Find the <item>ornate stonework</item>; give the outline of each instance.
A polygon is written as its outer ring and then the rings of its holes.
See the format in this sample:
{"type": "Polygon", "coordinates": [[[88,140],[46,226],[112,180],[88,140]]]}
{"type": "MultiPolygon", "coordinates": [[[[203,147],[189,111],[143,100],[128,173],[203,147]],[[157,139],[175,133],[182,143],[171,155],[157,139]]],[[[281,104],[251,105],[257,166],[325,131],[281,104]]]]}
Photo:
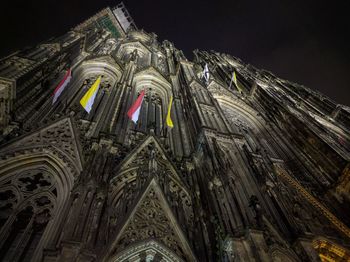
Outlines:
{"type": "Polygon", "coordinates": [[[114,261],[349,261],[350,217],[349,161],[350,157],[350,111],[348,107],[336,104],[328,98],[303,86],[281,79],[266,71],[255,68],[228,54],[195,50],[192,62],[169,41],[158,42],[156,34],[138,29],[123,5],[112,8],[106,8],[65,34],[35,47],[16,52],[0,61],[0,261],[114,261]],[[79,101],[100,75],[102,80],[90,113],[85,113],[79,101]],[[129,120],[126,113],[142,90],[145,94],[137,124],[129,120]],[[72,71],[72,79],[53,105],[52,94],[69,67],[72,71]],[[170,114],[174,127],[168,128],[165,121],[171,96],[173,100],[170,114]],[[209,67],[209,81],[203,79],[205,65],[209,67]],[[233,71],[238,83],[231,82],[233,71]]]}
{"type": "Polygon", "coordinates": [[[171,250],[184,260],[193,260],[194,258],[190,250],[188,243],[184,246],[185,239],[180,227],[177,223],[176,219],[172,213],[170,208],[161,192],[161,191],[155,180],[153,179],[139,201],[135,206],[135,208],[128,217],[127,221],[118,234],[117,240],[115,247],[114,253],[118,253],[122,250],[127,249],[131,244],[139,242],[146,242],[150,240],[156,240],[171,250]]]}

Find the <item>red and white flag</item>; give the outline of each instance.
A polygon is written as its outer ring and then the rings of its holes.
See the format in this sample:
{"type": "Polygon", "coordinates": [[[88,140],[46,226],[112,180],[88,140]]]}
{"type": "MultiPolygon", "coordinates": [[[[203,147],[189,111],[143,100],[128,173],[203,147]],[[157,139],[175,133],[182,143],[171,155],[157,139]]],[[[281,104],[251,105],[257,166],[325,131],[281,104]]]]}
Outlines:
{"type": "Polygon", "coordinates": [[[64,89],[70,81],[72,76],[71,75],[71,69],[68,69],[64,77],[60,82],[56,88],[55,88],[54,92],[53,105],[57,100],[59,96],[60,96],[64,89]]]}
{"type": "Polygon", "coordinates": [[[145,92],[143,89],[140,94],[134,103],[128,111],[127,114],[130,119],[135,123],[137,123],[139,116],[142,103],[145,93],[145,92]]]}

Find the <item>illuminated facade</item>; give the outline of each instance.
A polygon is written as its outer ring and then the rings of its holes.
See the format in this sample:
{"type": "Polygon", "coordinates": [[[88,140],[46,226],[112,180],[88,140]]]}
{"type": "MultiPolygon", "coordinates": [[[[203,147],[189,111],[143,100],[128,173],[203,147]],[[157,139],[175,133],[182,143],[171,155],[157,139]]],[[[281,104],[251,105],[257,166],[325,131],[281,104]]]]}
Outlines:
{"type": "Polygon", "coordinates": [[[113,8],[106,8],[62,36],[28,49],[20,51],[0,60],[0,261],[263,261],[349,261],[350,229],[350,108],[336,104],[326,97],[303,86],[280,79],[268,72],[253,67],[232,56],[215,52],[195,51],[191,62],[169,41],[158,42],[156,35],[138,29],[123,5],[113,8]],[[102,76],[102,81],[90,115],[84,111],[79,101],[98,76],[102,76]],[[142,89],[146,92],[137,124],[133,124],[125,114],[142,89]],[[72,69],[72,79],[56,103],[52,105],[52,94],[68,68],[72,69]],[[174,126],[171,130],[164,124],[171,95],[175,98],[170,111],[174,126]],[[203,68],[208,64],[209,80],[204,81],[203,68]]]}

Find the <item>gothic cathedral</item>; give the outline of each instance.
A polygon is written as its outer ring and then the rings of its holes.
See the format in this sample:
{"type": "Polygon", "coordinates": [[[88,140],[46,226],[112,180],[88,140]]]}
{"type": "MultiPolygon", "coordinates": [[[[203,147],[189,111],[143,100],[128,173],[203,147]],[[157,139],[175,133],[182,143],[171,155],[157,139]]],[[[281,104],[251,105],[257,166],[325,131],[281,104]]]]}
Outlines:
{"type": "Polygon", "coordinates": [[[12,54],[0,60],[0,261],[88,262],[97,261],[227,261],[295,262],[300,261],[350,261],[350,108],[335,103],[327,97],[304,86],[281,79],[267,71],[258,69],[233,56],[212,51],[195,50],[192,62],[169,41],[158,42],[156,34],[138,29],[124,5],[120,4],[113,8],[106,8],[61,36],[12,54]],[[82,106],[82,99],[98,79],[99,84],[89,113],[82,106]],[[142,92],[142,99],[135,122],[127,114],[142,92]],[[54,101],[53,95],[66,79],[68,70],[70,80],[54,101]],[[171,118],[172,126],[167,122],[167,116],[171,118]]]}

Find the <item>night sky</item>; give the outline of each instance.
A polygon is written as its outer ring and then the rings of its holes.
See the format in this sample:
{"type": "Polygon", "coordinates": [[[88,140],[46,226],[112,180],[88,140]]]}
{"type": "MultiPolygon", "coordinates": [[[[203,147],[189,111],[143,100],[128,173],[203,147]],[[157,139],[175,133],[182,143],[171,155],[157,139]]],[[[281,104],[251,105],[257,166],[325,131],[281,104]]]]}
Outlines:
{"type": "MultiPolygon", "coordinates": [[[[148,32],[155,32],[160,40],[168,39],[174,43],[176,47],[183,50],[188,58],[192,58],[191,51],[195,49],[212,50],[231,54],[240,58],[245,62],[270,71],[279,77],[308,86],[325,94],[338,103],[350,105],[350,94],[348,80],[350,72],[350,24],[346,1],[278,0],[267,0],[263,1],[253,0],[197,1],[124,0],[125,4],[138,27],[148,32]]],[[[1,2],[0,30],[1,34],[0,49],[0,58],[12,52],[62,34],[79,23],[93,15],[106,6],[114,6],[120,1],[96,0],[37,0],[33,1],[13,0],[5,0],[1,2]]]]}

